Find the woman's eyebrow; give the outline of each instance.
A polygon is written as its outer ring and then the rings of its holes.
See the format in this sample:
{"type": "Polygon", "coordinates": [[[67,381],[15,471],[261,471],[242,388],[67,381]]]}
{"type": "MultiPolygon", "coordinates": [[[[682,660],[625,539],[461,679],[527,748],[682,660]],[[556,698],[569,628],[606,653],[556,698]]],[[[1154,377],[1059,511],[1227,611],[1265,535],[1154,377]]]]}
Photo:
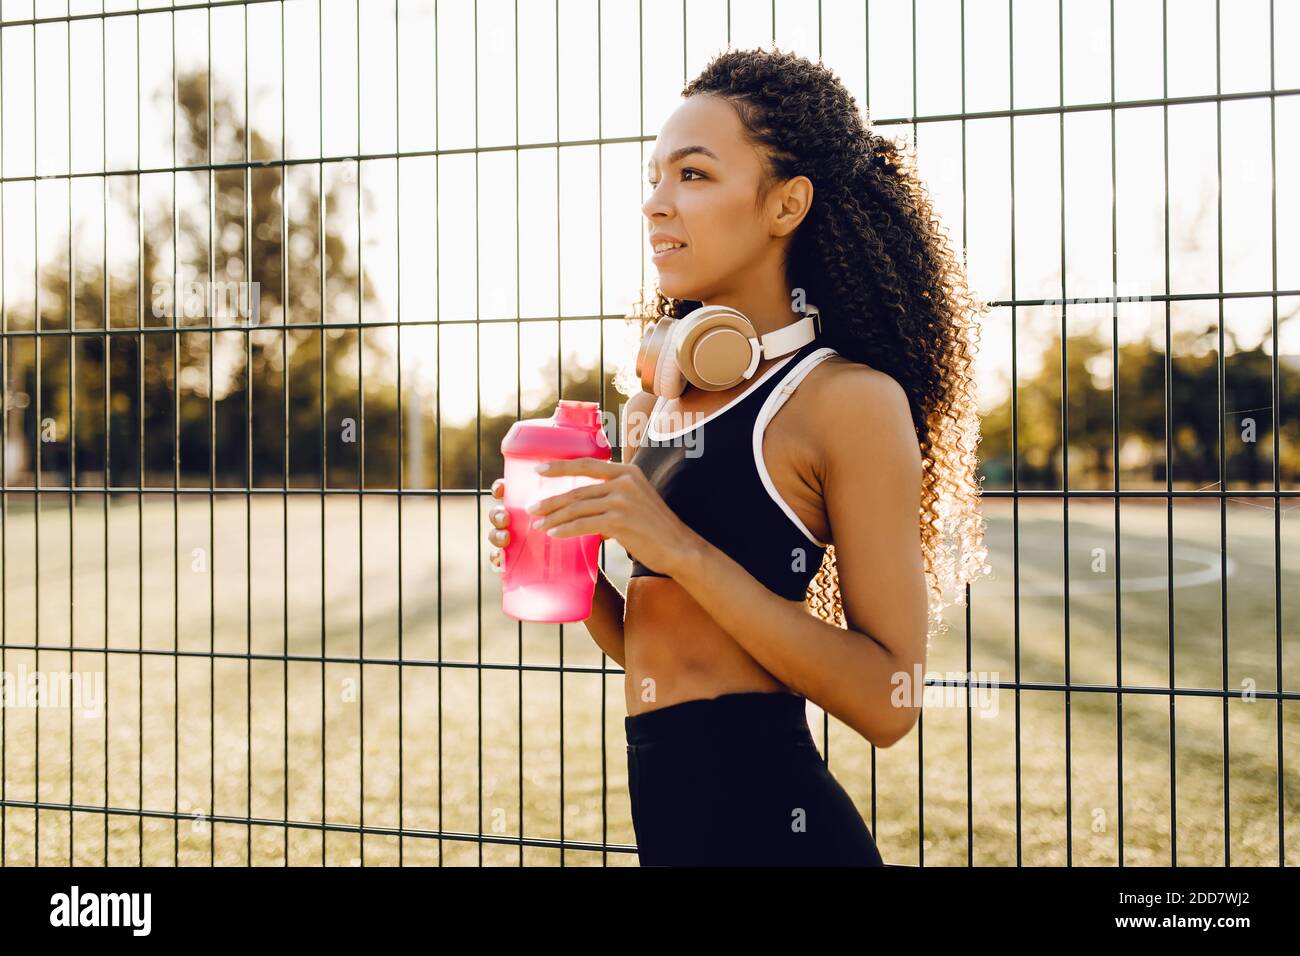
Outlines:
{"type": "MultiPolygon", "coordinates": [[[[666,165],[670,165],[691,154],[698,153],[705,155],[715,160],[719,160],[718,155],[704,145],[692,145],[682,147],[675,150],[669,154],[666,160],[666,165]]],[[[652,158],[647,164],[647,171],[650,169],[654,162],[652,158]]]]}

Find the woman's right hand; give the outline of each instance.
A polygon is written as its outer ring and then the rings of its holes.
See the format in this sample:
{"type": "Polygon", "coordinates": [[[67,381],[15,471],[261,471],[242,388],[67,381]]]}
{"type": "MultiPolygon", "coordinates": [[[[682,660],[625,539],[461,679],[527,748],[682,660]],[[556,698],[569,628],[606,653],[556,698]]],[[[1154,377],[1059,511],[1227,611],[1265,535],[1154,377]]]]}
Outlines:
{"type": "MultiPolygon", "coordinates": [[[[493,546],[488,557],[491,568],[499,574],[502,570],[503,550],[508,546],[510,538],[509,523],[509,515],[504,505],[500,504],[493,507],[489,514],[489,519],[494,527],[487,533],[488,541],[493,546]]],[[[492,496],[500,501],[504,495],[504,478],[498,478],[491,485],[492,496]]]]}

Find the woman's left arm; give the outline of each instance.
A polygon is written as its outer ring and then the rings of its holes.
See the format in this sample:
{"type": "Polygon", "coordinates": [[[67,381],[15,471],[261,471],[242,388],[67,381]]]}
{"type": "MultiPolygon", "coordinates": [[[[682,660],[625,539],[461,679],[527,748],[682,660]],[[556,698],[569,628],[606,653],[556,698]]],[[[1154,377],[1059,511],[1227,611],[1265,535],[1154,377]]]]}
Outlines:
{"type": "Polygon", "coordinates": [[[858,364],[839,368],[819,384],[816,421],[810,428],[821,454],[816,466],[831,527],[847,631],[812,616],[802,600],[787,600],[766,587],[733,559],[687,526],[674,514],[636,466],[587,458],[551,461],[544,468],[547,475],[588,475],[606,480],[543,499],[530,509],[547,533],[564,537],[595,533],[618,539],[628,551],[677,581],[759,664],[794,691],[837,717],[878,747],[889,747],[908,734],[919,716],[927,632],[927,599],[920,540],[921,457],[904,391],[891,377],[858,364]]]}
{"type": "Polygon", "coordinates": [[[671,574],[757,662],[794,691],[836,716],[878,747],[888,747],[909,734],[920,713],[927,633],[927,598],[920,537],[921,456],[904,391],[890,376],[859,365],[838,369],[822,386],[833,400],[819,402],[815,430],[821,454],[822,491],[831,527],[847,631],[812,616],[802,601],[786,600],[768,589],[725,553],[693,533],[671,574]]]}

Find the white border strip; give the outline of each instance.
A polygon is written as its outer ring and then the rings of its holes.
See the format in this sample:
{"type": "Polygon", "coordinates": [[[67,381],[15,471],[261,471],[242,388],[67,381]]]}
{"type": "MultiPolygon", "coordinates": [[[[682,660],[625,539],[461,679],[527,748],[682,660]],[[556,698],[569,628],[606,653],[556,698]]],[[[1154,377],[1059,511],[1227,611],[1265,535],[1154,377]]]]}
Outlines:
{"type": "Polygon", "coordinates": [[[832,347],[822,347],[811,353],[798,363],[785,378],[780,386],[769,394],[759,412],[755,423],[753,435],[753,451],[755,464],[760,477],[772,500],[776,502],[803,534],[819,548],[827,548],[829,543],[818,541],[779,493],[771,479],[762,456],[762,440],[767,424],[792,393],[805,375],[822,360],[836,353],[832,347]]]}
{"type": "Polygon", "coordinates": [[[725,412],[748,395],[771,376],[789,363],[796,353],[797,350],[775,364],[755,380],[751,386],[720,408],[710,413],[694,425],[672,433],[661,433],[653,426],[664,399],[662,395],[657,399],[646,427],[646,434],[651,440],[660,441],[674,439],[696,429],[725,412]]]}

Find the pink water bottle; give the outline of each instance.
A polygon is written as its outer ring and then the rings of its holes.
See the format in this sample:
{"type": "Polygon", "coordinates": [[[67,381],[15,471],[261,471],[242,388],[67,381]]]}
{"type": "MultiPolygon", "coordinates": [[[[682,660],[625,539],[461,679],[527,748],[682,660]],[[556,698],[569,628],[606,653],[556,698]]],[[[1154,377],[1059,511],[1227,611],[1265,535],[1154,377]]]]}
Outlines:
{"type": "Polygon", "coordinates": [[[536,516],[525,510],[532,503],[602,479],[585,476],[548,477],[534,471],[537,464],[546,460],[590,457],[608,461],[613,456],[602,426],[599,403],[561,399],[551,418],[515,421],[500,446],[504,457],[504,506],[508,511],[510,538],[502,556],[503,612],[515,620],[550,623],[583,621],[590,616],[598,570],[599,534],[557,538],[530,527],[536,516]]]}

